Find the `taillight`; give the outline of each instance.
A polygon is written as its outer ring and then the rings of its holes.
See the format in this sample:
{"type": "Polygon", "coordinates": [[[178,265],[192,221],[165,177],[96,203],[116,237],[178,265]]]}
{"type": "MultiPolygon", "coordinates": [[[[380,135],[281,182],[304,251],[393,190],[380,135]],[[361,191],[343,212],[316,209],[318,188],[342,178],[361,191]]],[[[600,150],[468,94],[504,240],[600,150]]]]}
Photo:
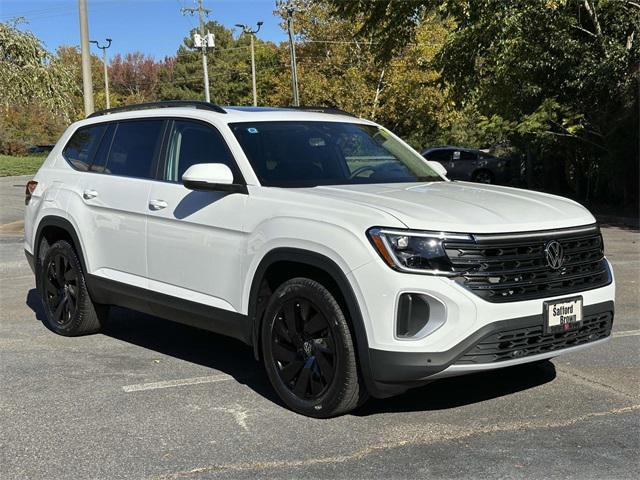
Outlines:
{"type": "Polygon", "coordinates": [[[27,182],[25,192],[25,205],[28,205],[35,190],[38,184],[38,182],[32,180],[27,182]]]}

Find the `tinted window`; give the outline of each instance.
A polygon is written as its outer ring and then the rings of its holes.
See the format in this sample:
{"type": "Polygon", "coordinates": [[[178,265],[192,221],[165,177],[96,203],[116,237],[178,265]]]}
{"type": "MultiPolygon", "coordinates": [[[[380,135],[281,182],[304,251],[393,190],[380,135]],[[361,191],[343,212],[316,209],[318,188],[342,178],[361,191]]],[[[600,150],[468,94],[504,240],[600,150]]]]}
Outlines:
{"type": "Polygon", "coordinates": [[[234,175],[234,181],[239,184],[239,175],[233,158],[224,140],[218,131],[211,127],[201,123],[185,120],[175,120],[169,140],[165,180],[180,182],[185,171],[192,165],[202,163],[223,163],[230,167],[234,175]]]}
{"type": "Polygon", "coordinates": [[[449,150],[436,150],[434,151],[428,152],[425,156],[427,159],[437,161],[450,161],[451,159],[451,151],[449,150]]]}
{"type": "Polygon", "coordinates": [[[140,178],[155,178],[154,165],[154,160],[156,156],[164,120],[145,120],[143,121],[134,121],[118,122],[108,156],[105,172],[110,174],[140,178]]]}
{"type": "Polygon", "coordinates": [[[113,139],[113,135],[116,128],[116,124],[111,122],[102,136],[100,144],[95,153],[89,170],[93,172],[104,173],[109,173],[105,168],[107,158],[113,139]]]}
{"type": "Polygon", "coordinates": [[[476,160],[477,158],[477,154],[474,152],[464,151],[460,151],[460,157],[459,155],[460,160],[476,160]]]}
{"type": "Polygon", "coordinates": [[[106,127],[105,123],[93,126],[78,129],[72,136],[63,150],[63,157],[77,170],[87,171],[104,133],[106,127]]]}
{"type": "Polygon", "coordinates": [[[343,184],[436,181],[443,179],[431,169],[422,157],[399,141],[388,132],[376,126],[353,123],[301,121],[238,123],[230,126],[262,184],[266,186],[295,187],[343,184]]]}

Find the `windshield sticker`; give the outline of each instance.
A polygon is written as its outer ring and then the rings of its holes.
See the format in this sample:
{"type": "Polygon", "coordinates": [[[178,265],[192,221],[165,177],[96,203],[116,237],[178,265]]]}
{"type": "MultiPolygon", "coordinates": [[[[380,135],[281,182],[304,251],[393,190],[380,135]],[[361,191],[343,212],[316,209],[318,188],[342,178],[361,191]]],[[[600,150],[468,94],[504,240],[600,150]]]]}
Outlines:
{"type": "Polygon", "coordinates": [[[253,134],[259,133],[258,132],[258,130],[256,128],[252,127],[248,128],[247,127],[247,132],[253,134]]]}

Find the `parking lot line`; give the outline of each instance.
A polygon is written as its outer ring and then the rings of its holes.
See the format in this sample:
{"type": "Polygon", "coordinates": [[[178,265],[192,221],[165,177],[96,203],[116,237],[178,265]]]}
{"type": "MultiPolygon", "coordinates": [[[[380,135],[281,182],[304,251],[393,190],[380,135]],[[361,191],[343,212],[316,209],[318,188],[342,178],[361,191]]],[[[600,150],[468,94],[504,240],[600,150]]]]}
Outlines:
{"type": "Polygon", "coordinates": [[[623,331],[617,332],[613,332],[612,337],[616,337],[616,338],[620,337],[635,336],[640,335],[640,329],[636,329],[634,330],[623,331]]]}
{"type": "Polygon", "coordinates": [[[176,387],[209,383],[213,383],[231,380],[234,378],[233,377],[225,374],[220,374],[218,375],[214,375],[208,376],[187,378],[164,381],[127,385],[123,386],[122,389],[127,393],[150,390],[176,387]]]}

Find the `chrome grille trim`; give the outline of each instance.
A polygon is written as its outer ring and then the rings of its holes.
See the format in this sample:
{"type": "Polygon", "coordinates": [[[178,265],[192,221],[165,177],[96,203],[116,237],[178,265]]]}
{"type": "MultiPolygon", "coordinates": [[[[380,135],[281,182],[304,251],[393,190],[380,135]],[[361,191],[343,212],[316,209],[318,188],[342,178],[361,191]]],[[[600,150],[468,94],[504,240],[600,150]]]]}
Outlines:
{"type": "Polygon", "coordinates": [[[509,302],[551,297],[580,292],[608,285],[611,281],[611,274],[604,255],[602,238],[596,225],[581,228],[545,231],[524,237],[520,234],[499,236],[504,240],[496,241],[497,236],[491,236],[492,240],[472,243],[444,240],[444,247],[456,275],[454,280],[485,300],[496,303],[509,302]],[[557,240],[564,248],[564,265],[559,269],[553,269],[548,265],[544,252],[546,241],[557,240]]]}

